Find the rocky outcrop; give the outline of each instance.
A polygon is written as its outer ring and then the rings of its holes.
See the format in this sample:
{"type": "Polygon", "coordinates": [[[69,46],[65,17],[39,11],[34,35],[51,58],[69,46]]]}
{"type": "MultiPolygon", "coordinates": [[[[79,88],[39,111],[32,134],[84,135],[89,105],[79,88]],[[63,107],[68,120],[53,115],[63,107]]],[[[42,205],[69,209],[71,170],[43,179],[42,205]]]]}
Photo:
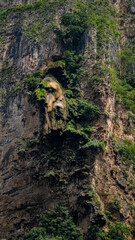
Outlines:
{"type": "Polygon", "coordinates": [[[135,1],[133,0],[131,2],[131,13],[134,14],[135,14],[135,1]]]}
{"type": "MultiPolygon", "coordinates": [[[[77,131],[81,134],[81,126],[74,133],[70,127],[70,135],[68,131],[62,134],[61,129],[65,128],[68,104],[61,85],[51,77],[45,78],[46,101],[41,105],[31,98],[32,94],[24,84],[24,80],[29,74],[39,70],[45,71],[52,62],[64,59],[65,55],[64,51],[60,42],[57,38],[56,33],[60,27],[60,17],[66,11],[65,7],[55,3],[52,9],[47,6],[45,10],[41,8],[36,9],[34,13],[28,8],[7,13],[6,18],[3,14],[2,27],[2,32],[0,56],[1,75],[0,88],[0,199],[0,234],[1,238],[13,239],[16,236],[21,236],[31,228],[36,225],[41,215],[45,210],[55,208],[58,202],[60,202],[69,209],[74,218],[76,223],[86,232],[88,226],[93,220],[102,227],[106,220],[100,221],[103,216],[99,211],[99,201],[103,211],[108,209],[111,205],[113,211],[111,221],[122,221],[128,224],[132,223],[134,211],[132,206],[134,203],[134,190],[131,189],[130,178],[133,178],[132,169],[127,177],[118,162],[118,154],[114,148],[113,141],[113,134],[118,139],[129,139],[134,140],[134,135],[132,131],[129,117],[121,104],[117,102],[116,97],[112,89],[109,76],[106,72],[106,58],[110,61],[117,65],[118,60],[117,53],[120,46],[115,40],[110,37],[109,45],[107,45],[108,52],[103,53],[102,58],[103,69],[99,69],[97,40],[99,33],[95,30],[86,31],[82,38],[79,47],[79,51],[83,51],[83,57],[80,66],[84,68],[85,72],[79,69],[82,75],[79,84],[79,93],[75,86],[72,90],[78,95],[81,93],[81,97],[94,102],[100,108],[101,114],[93,119],[87,119],[88,123],[93,130],[91,134],[92,140],[97,139],[105,144],[106,150],[103,152],[100,147],[95,146],[87,148],[85,151],[78,147],[79,136],[82,142],[82,136],[76,134],[77,131]],[[94,203],[92,197],[92,192],[90,185],[97,194],[94,203]],[[54,113],[57,109],[59,112],[60,119],[53,118],[54,113]],[[100,78],[95,76],[99,70],[100,74],[100,78]],[[117,209],[113,205],[117,202],[117,209]],[[47,17],[51,18],[52,22],[50,22],[47,17]],[[39,20],[42,25],[40,30],[39,20]],[[48,30],[44,31],[44,26],[48,30]],[[62,123],[57,121],[62,119],[62,123]],[[60,132],[55,131],[58,128],[60,132]]],[[[10,2],[1,1],[1,7],[10,7],[10,2]]],[[[58,81],[61,74],[59,70],[57,73],[58,81]]],[[[87,120],[83,119],[85,129],[88,130],[85,126],[87,120]]],[[[126,27],[122,31],[125,37],[126,27]]],[[[119,1],[115,1],[115,5],[119,5],[119,1]]],[[[79,116],[75,117],[79,123],[79,116]]],[[[70,68],[74,67],[72,61],[70,68]]],[[[74,101],[74,107],[78,104],[74,101]]],[[[106,49],[103,45],[103,51],[106,49]]],[[[70,123],[72,126],[72,119],[70,123]]]]}
{"type": "Polygon", "coordinates": [[[26,3],[30,4],[37,1],[38,0],[12,0],[14,1],[6,0],[1,0],[0,4],[0,8],[4,8],[2,9],[7,8],[8,8],[12,6],[18,6],[26,3]]]}
{"type": "Polygon", "coordinates": [[[66,102],[62,89],[57,81],[52,78],[49,77],[42,81],[46,81],[46,91],[47,91],[46,95],[46,99],[45,104],[46,104],[45,109],[45,119],[44,134],[50,133],[49,132],[49,128],[50,130],[54,130],[61,129],[63,126],[64,128],[64,122],[66,119],[67,113],[66,102]]]}

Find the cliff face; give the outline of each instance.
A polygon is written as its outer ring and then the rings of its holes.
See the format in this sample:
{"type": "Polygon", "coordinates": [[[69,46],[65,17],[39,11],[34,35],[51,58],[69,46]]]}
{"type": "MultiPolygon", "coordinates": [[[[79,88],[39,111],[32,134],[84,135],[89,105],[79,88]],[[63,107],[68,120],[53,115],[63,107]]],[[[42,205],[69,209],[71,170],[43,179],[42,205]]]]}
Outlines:
{"type": "MultiPolygon", "coordinates": [[[[66,32],[63,42],[58,38],[58,31],[67,27],[60,25],[62,16],[72,8],[73,12],[77,8],[82,11],[74,2],[55,1],[46,3],[41,1],[34,4],[26,5],[5,11],[1,13],[0,60],[0,151],[0,238],[13,239],[14,236],[20,236],[37,224],[41,214],[46,210],[55,208],[59,202],[68,208],[76,223],[86,232],[88,227],[93,221],[102,227],[106,224],[101,211],[109,210],[111,215],[109,221],[113,222],[117,221],[132,225],[134,213],[134,173],[131,160],[128,166],[123,164],[118,150],[125,139],[130,143],[134,140],[134,109],[128,105],[127,101],[123,103],[124,96],[118,94],[119,78],[124,72],[126,67],[121,67],[120,53],[127,44],[133,49],[134,33],[134,1],[129,4],[125,1],[121,3],[117,1],[110,2],[110,6],[115,7],[115,12],[111,13],[117,24],[112,25],[108,22],[106,36],[104,36],[104,27],[95,25],[86,26],[87,31],[80,30],[81,36],[79,40],[77,35],[78,46],[68,50],[72,53],[72,65],[75,58],[79,71],[69,65],[71,61],[65,49],[75,44],[72,35],[66,39],[66,32]],[[44,95],[37,91],[49,88],[44,80],[49,72],[62,86],[63,94],[71,89],[75,96],[65,95],[69,115],[63,120],[70,128],[50,128],[49,134],[43,133],[46,116],[44,95]],[[89,117],[89,111],[81,118],[83,107],[87,105],[90,101],[100,109],[100,113],[89,117]],[[32,88],[30,80],[23,79],[40,79],[41,81],[36,90],[32,88]],[[75,73],[79,75],[79,82],[75,87],[70,79],[75,73]],[[80,111],[74,122],[74,132],[72,122],[75,115],[74,111],[80,111]],[[90,191],[96,192],[96,200],[90,197],[90,191]],[[111,30],[116,28],[119,23],[119,32],[112,34],[111,30]],[[88,139],[87,131],[89,127],[93,129],[88,139]],[[38,101],[32,95],[32,91],[37,94],[38,101]],[[78,60],[78,52],[82,54],[82,59],[78,60]],[[76,101],[77,91],[81,96],[76,101]],[[80,73],[79,63],[84,72],[80,73]],[[69,99],[77,105],[72,106],[69,99]],[[87,101],[82,104],[82,98],[87,101]],[[39,70],[43,73],[34,73],[39,70]],[[114,72],[118,68],[118,73],[114,72]],[[127,17],[125,21],[125,12],[127,17]]],[[[5,8],[17,3],[1,1],[0,7],[5,8]]],[[[129,64],[133,75],[135,64],[132,60],[129,64]]],[[[101,7],[97,0],[97,10],[101,7]]],[[[127,80],[130,85],[131,75],[127,80]]],[[[81,24],[82,30],[85,25],[81,24]]],[[[25,3],[20,0],[20,4],[25,3]]],[[[58,126],[62,126],[59,121],[58,126]]],[[[30,3],[35,1],[26,1],[30,3]]]]}
{"type": "Polygon", "coordinates": [[[25,3],[30,4],[37,1],[38,0],[18,0],[20,1],[16,0],[1,0],[0,4],[0,8],[5,9],[3,8],[8,8],[14,6],[18,6],[23,4],[27,4],[25,3]]]}

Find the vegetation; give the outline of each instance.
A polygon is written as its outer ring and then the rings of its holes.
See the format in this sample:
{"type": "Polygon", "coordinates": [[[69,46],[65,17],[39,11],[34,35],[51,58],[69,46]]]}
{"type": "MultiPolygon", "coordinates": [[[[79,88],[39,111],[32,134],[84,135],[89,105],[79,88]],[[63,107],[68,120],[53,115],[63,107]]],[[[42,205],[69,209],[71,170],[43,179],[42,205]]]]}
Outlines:
{"type": "Polygon", "coordinates": [[[81,38],[83,35],[87,27],[87,23],[88,17],[86,13],[85,12],[77,11],[72,12],[74,13],[70,12],[66,13],[62,15],[61,22],[61,26],[62,26],[64,26],[64,30],[63,31],[63,27],[59,30],[59,28],[57,31],[57,35],[66,49],[68,48],[73,50],[77,48],[79,43],[80,43],[81,38]]]}
{"type": "Polygon", "coordinates": [[[103,231],[102,230],[102,229],[98,227],[100,226],[95,225],[89,228],[89,233],[87,239],[88,240],[127,240],[130,235],[131,237],[131,229],[126,225],[120,222],[115,223],[117,224],[112,224],[109,226],[109,230],[107,232],[103,231]]]}
{"type": "Polygon", "coordinates": [[[65,29],[62,31],[57,31],[58,35],[62,40],[64,44],[70,43],[69,44],[70,47],[77,47],[77,45],[80,41],[80,38],[88,27],[92,29],[96,29],[98,34],[98,38],[99,46],[101,47],[103,39],[107,39],[109,35],[113,35],[117,37],[119,32],[118,29],[118,25],[115,19],[115,12],[112,6],[108,0],[103,1],[99,0],[86,1],[78,0],[74,2],[72,0],[68,1],[60,0],[39,0],[31,4],[26,3],[22,5],[12,7],[0,12],[0,20],[1,18],[0,24],[4,26],[4,22],[9,18],[15,14],[19,14],[23,13],[22,19],[23,23],[23,29],[27,38],[33,41],[34,39],[38,43],[42,42],[47,37],[47,33],[50,32],[57,27],[58,24],[55,17],[56,12],[58,8],[66,5],[68,12],[63,15],[61,19],[61,25],[65,29]],[[46,14],[49,9],[50,15],[46,14]]]}
{"type": "Polygon", "coordinates": [[[135,55],[134,55],[132,50],[126,49],[128,50],[122,50],[120,56],[121,66],[120,64],[120,69],[111,69],[109,70],[110,74],[110,77],[112,81],[112,87],[114,91],[116,94],[118,100],[122,102],[124,107],[134,113],[135,111],[135,100],[134,102],[135,94],[135,89],[134,91],[135,83],[135,75],[133,71],[133,65],[135,61],[135,55]]]}
{"type": "MultiPolygon", "coordinates": [[[[72,137],[76,135],[77,137],[77,141],[79,141],[81,145],[85,144],[84,148],[82,149],[86,149],[89,147],[94,148],[94,147],[102,149],[105,149],[104,144],[105,143],[100,143],[98,140],[89,142],[90,140],[89,138],[93,130],[89,127],[87,122],[88,122],[96,116],[100,115],[100,111],[98,107],[92,103],[90,103],[86,100],[82,100],[78,97],[80,96],[79,91],[75,92],[73,88],[73,91],[69,90],[66,91],[65,95],[67,103],[67,118],[66,123],[67,121],[66,127],[64,131],[64,133],[69,134],[69,132],[72,137]]],[[[24,82],[28,87],[29,91],[27,92],[30,97],[35,101],[39,102],[42,101],[44,105],[45,102],[46,92],[45,86],[46,88],[46,80],[42,72],[39,71],[34,73],[30,76],[30,78],[25,79],[24,82]]]]}
{"type": "Polygon", "coordinates": [[[119,163],[123,165],[129,169],[130,166],[133,166],[133,171],[135,171],[135,143],[134,143],[130,140],[126,140],[122,141],[114,140],[114,145],[118,153],[119,159],[119,163]]]}
{"type": "Polygon", "coordinates": [[[30,74],[28,78],[24,79],[24,85],[28,86],[28,90],[30,90],[26,93],[29,95],[34,99],[32,100],[36,100],[39,101],[44,100],[45,102],[46,91],[45,89],[46,85],[46,81],[44,80],[44,76],[42,71],[37,71],[32,74],[30,74]]]}
{"type": "MultiPolygon", "coordinates": [[[[73,219],[69,216],[69,212],[64,207],[60,206],[58,206],[55,210],[51,210],[47,211],[46,212],[42,217],[40,221],[39,226],[37,227],[32,228],[23,238],[19,238],[18,240],[52,240],[83,240],[83,239],[88,240],[127,240],[130,235],[131,237],[131,228],[124,224],[119,222],[109,225],[108,230],[109,231],[103,231],[99,224],[94,225],[94,224],[90,227],[88,229],[87,235],[82,235],[82,234],[79,228],[74,224],[73,219]]],[[[92,189],[91,189],[89,193],[89,197],[91,198],[95,198],[96,197],[92,189]]]]}
{"type": "Polygon", "coordinates": [[[117,79],[119,80],[117,82],[115,81],[112,82],[112,87],[114,91],[116,94],[116,99],[122,103],[123,103],[124,108],[125,108],[133,113],[135,112],[135,104],[134,100],[135,96],[135,91],[133,87],[124,80],[117,79]]]}
{"type": "Polygon", "coordinates": [[[109,193],[107,197],[108,206],[108,210],[112,213],[118,211],[119,213],[121,206],[120,197],[117,195],[116,195],[109,193]]]}
{"type": "MultiPolygon", "coordinates": [[[[24,4],[21,6],[13,7],[0,12],[0,20],[2,39],[4,35],[4,27],[6,22],[15,14],[21,14],[22,25],[21,27],[26,39],[39,45],[44,42],[44,39],[48,37],[48,33],[54,32],[63,49],[63,55],[59,61],[55,61],[44,71],[37,71],[29,75],[24,81],[22,88],[27,86],[29,98],[44,109],[46,96],[46,77],[50,76],[58,82],[64,90],[67,103],[67,115],[66,126],[62,133],[49,133],[47,137],[41,135],[40,137],[49,149],[51,145],[51,150],[48,156],[48,166],[52,166],[43,177],[48,178],[59,178],[59,173],[57,161],[61,167],[61,160],[67,161],[73,165],[78,164],[80,168],[72,173],[72,177],[78,175],[87,177],[89,174],[89,170],[84,169],[85,160],[85,156],[84,152],[89,149],[95,151],[100,150],[105,151],[105,143],[91,138],[93,130],[90,126],[90,121],[99,116],[100,110],[98,106],[93,103],[81,98],[80,88],[80,80],[90,75],[80,66],[83,59],[83,50],[85,43],[84,38],[88,31],[94,30],[96,34],[97,53],[96,57],[97,59],[91,80],[95,93],[98,89],[99,82],[103,81],[105,73],[108,68],[113,90],[116,94],[117,98],[131,113],[134,118],[135,108],[134,97],[135,99],[135,79],[133,71],[133,66],[135,59],[134,53],[130,49],[122,50],[120,56],[121,67],[117,69],[111,68],[111,64],[106,62],[102,66],[102,56],[104,59],[104,54],[109,55],[106,49],[109,49],[110,39],[116,43],[119,38],[119,28],[116,18],[116,12],[108,0],[93,0],[89,1],[79,0],[75,1],[53,0],[48,1],[44,0],[40,0],[32,4],[24,4]],[[61,16],[56,16],[56,9],[67,5],[66,12],[61,16]],[[57,143],[54,145],[49,143],[57,142],[58,136],[62,147],[58,148],[57,143]]],[[[34,228],[20,240],[82,240],[83,238],[79,228],[76,227],[72,219],[65,208],[59,207],[55,210],[46,212],[38,227],[34,228]]],[[[104,232],[98,224],[90,227],[88,233],[87,240],[126,240],[130,234],[130,228],[121,223],[116,223],[108,226],[108,231],[104,232]]],[[[114,142],[119,158],[119,163],[127,167],[132,165],[135,172],[135,145],[130,141],[126,140],[122,142],[114,142]]],[[[91,188],[80,201],[87,205],[91,205],[98,208],[100,204],[93,190],[91,188]]],[[[118,197],[112,196],[109,202],[109,211],[117,211],[120,207],[120,203],[118,197]]],[[[24,146],[19,150],[21,151],[33,145],[35,139],[23,138],[24,146]]],[[[3,76],[10,75],[12,68],[7,64],[2,68],[3,76]]],[[[135,181],[131,180],[130,187],[134,187],[135,181]]],[[[21,87],[18,84],[18,91],[21,87]]]]}
{"type": "Polygon", "coordinates": [[[81,149],[85,150],[88,149],[93,149],[94,150],[99,149],[103,151],[105,151],[106,150],[105,145],[105,143],[103,142],[101,142],[96,139],[92,140],[94,141],[90,141],[81,147],[81,149]]]}
{"type": "MultiPolygon", "coordinates": [[[[46,76],[50,76],[56,80],[58,79],[62,87],[66,89],[65,93],[65,97],[67,102],[67,116],[66,127],[64,131],[64,136],[69,135],[76,137],[79,146],[83,146],[85,144],[89,143],[90,137],[92,130],[88,127],[89,121],[100,114],[100,110],[95,104],[91,103],[86,100],[81,100],[80,97],[79,84],[79,80],[80,76],[88,74],[80,67],[80,62],[82,58],[81,54],[80,54],[75,50],[66,50],[64,59],[54,62],[47,68],[46,72],[38,71],[32,74],[24,80],[24,84],[28,86],[28,93],[33,100],[37,101],[41,101],[45,104],[46,88],[46,76]]],[[[104,144],[97,141],[96,147],[102,149],[104,144]]],[[[91,149],[95,147],[95,143],[91,141],[91,149]]],[[[85,145],[87,146],[82,149],[87,149],[89,145],[85,145]]],[[[74,48],[74,46],[71,47],[74,48]]]]}
{"type": "Polygon", "coordinates": [[[22,137],[22,142],[23,142],[22,146],[18,148],[18,152],[20,152],[24,151],[28,148],[32,147],[35,143],[35,137],[30,138],[26,137],[22,137]]]}
{"type": "Polygon", "coordinates": [[[68,211],[63,207],[59,206],[54,210],[47,211],[40,221],[39,226],[32,229],[22,238],[18,239],[19,240],[53,240],[51,239],[60,240],[84,240],[82,239],[91,240],[127,240],[130,235],[131,237],[131,229],[126,225],[122,223],[118,222],[114,224],[109,225],[109,228],[107,232],[103,231],[101,227],[97,224],[98,225],[92,225],[88,230],[87,236],[81,234],[81,233],[80,229],[76,227],[74,223],[72,218],[70,217],[68,211]]]}
{"type": "Polygon", "coordinates": [[[44,216],[42,218],[40,222],[39,227],[34,228],[28,233],[24,236],[25,237],[18,240],[40,240],[38,239],[45,240],[49,240],[53,239],[62,240],[74,240],[79,239],[77,240],[82,240],[82,235],[80,229],[76,227],[74,223],[72,218],[70,217],[68,212],[64,207],[58,206],[55,210],[51,210],[46,212],[44,216]]]}

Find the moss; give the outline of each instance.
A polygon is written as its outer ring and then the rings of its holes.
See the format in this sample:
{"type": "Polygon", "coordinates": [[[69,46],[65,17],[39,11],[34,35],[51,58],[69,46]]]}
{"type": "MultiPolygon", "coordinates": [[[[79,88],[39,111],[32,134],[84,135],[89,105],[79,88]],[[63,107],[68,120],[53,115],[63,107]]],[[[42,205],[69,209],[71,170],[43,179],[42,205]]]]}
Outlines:
{"type": "Polygon", "coordinates": [[[26,38],[39,44],[40,43],[44,41],[44,40],[47,36],[48,32],[51,32],[55,25],[56,25],[56,21],[55,14],[58,8],[64,4],[64,1],[60,0],[52,1],[53,0],[48,1],[42,0],[44,1],[40,0],[30,4],[23,4],[19,6],[17,6],[11,7],[1,12],[0,13],[0,25],[4,28],[5,23],[14,15],[18,16],[18,14],[22,21],[22,25],[21,26],[26,38]],[[48,16],[48,12],[49,10],[50,14],[48,16]]]}
{"type": "Polygon", "coordinates": [[[34,21],[30,20],[31,17],[32,19],[32,15],[30,18],[30,16],[25,18],[24,24],[22,28],[25,34],[25,37],[31,41],[35,41],[37,44],[41,44],[47,38],[49,33],[52,31],[56,24],[53,18],[52,19],[48,19],[52,21],[48,23],[48,20],[44,17],[43,16],[41,20],[41,18],[36,12],[35,17],[33,13],[33,17],[34,21]]]}
{"type": "Polygon", "coordinates": [[[101,142],[96,139],[92,141],[91,140],[81,147],[80,149],[85,150],[92,149],[90,150],[101,149],[103,151],[105,151],[106,147],[105,149],[105,143],[103,142],[101,142]]]}

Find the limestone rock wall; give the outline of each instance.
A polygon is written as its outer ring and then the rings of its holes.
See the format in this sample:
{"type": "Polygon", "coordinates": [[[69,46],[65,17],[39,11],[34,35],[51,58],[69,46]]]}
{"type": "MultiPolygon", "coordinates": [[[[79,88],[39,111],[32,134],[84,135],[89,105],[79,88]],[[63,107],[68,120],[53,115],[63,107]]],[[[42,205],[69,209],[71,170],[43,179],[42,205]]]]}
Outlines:
{"type": "MultiPolygon", "coordinates": [[[[26,31],[24,13],[13,13],[12,19],[8,19],[4,26],[2,36],[4,41],[1,43],[0,56],[1,77],[0,84],[0,234],[1,238],[13,239],[16,236],[21,236],[32,227],[37,224],[39,217],[46,209],[50,209],[56,207],[58,200],[65,205],[76,217],[77,223],[85,232],[88,226],[88,221],[96,215],[91,205],[88,205],[88,196],[84,194],[90,184],[98,195],[98,198],[101,202],[103,210],[106,210],[107,203],[106,198],[106,193],[111,192],[115,195],[119,195],[122,206],[117,216],[118,220],[131,224],[133,214],[129,208],[129,202],[134,202],[134,195],[128,192],[128,186],[123,175],[120,171],[120,167],[116,165],[117,159],[117,155],[112,146],[111,137],[113,133],[119,138],[134,139],[133,133],[129,130],[129,120],[127,114],[120,105],[116,103],[116,98],[112,91],[110,82],[107,78],[99,83],[99,92],[94,93],[87,77],[80,84],[82,96],[95,103],[101,108],[101,114],[99,118],[94,120],[91,124],[94,130],[93,137],[105,142],[106,148],[106,152],[88,150],[87,155],[87,164],[83,170],[83,174],[80,176],[80,163],[84,156],[78,160],[76,165],[69,165],[70,152],[66,160],[66,147],[69,142],[64,144],[61,154],[63,160],[58,172],[55,161],[55,156],[52,156],[45,147],[34,143],[30,140],[33,138],[37,140],[42,123],[38,105],[33,103],[27,93],[28,89],[24,88],[21,92],[17,90],[18,86],[28,74],[40,69],[45,69],[55,59],[63,59],[61,46],[56,38],[55,28],[51,28],[51,31],[44,34],[41,42],[36,38],[32,39],[33,35],[28,36],[26,31]],[[27,137],[31,142],[31,148],[25,149],[26,145],[27,137]],[[56,176],[47,177],[50,171],[56,171],[56,176]]],[[[82,46],[84,53],[84,58],[81,63],[85,70],[92,74],[92,66],[95,64],[97,51],[96,31],[89,31],[83,40],[82,46]]],[[[109,58],[115,60],[117,58],[115,54],[118,50],[119,46],[115,41],[111,41],[109,48],[110,53],[109,58]]],[[[7,7],[12,5],[12,2],[1,1],[1,7],[7,7]]],[[[65,10],[61,7],[56,16],[57,21],[65,10]]],[[[26,12],[26,17],[30,12],[26,12]]],[[[49,14],[48,10],[45,15],[49,14]]],[[[24,2],[20,1],[20,5],[24,2]]],[[[116,4],[120,3],[117,0],[116,4]]]]}
{"type": "Polygon", "coordinates": [[[29,4],[38,1],[36,0],[1,0],[0,4],[0,8],[4,8],[2,9],[7,8],[13,6],[17,6],[22,4],[27,3],[29,4]]]}

